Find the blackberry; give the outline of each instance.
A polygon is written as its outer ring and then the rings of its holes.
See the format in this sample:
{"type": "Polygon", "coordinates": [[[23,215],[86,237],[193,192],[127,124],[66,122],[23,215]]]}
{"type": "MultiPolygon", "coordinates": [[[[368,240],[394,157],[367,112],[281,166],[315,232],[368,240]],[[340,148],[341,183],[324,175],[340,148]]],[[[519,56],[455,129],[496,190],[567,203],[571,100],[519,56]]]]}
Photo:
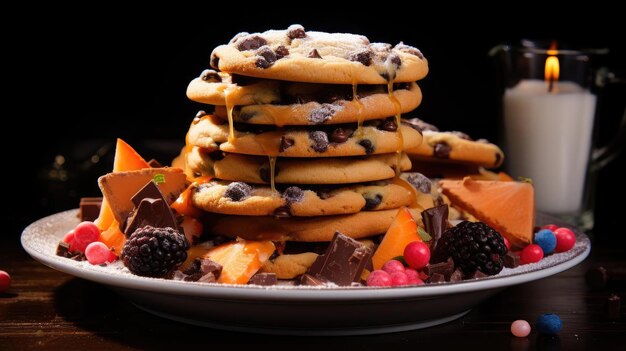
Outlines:
{"type": "Polygon", "coordinates": [[[121,257],[125,266],[133,273],[140,276],[157,277],[163,277],[171,270],[180,265],[186,260],[189,244],[185,236],[176,230],[170,227],[162,228],[157,228],[150,226],[145,226],[134,231],[123,247],[121,257]]]}
{"type": "Polygon", "coordinates": [[[507,249],[504,243],[502,236],[492,228],[481,222],[473,222],[463,221],[456,226],[448,229],[441,236],[433,253],[433,263],[445,261],[448,257],[452,257],[456,268],[460,268],[466,276],[470,276],[478,270],[488,275],[494,275],[498,273],[502,270],[504,257],[507,253],[507,249]]]}

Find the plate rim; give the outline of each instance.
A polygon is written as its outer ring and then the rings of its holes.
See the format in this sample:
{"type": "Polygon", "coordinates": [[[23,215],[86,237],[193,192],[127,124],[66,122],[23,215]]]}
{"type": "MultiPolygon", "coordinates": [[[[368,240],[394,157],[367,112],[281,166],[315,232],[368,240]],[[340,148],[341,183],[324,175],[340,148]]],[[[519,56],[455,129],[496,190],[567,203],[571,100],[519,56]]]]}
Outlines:
{"type": "Polygon", "coordinates": [[[68,216],[72,213],[77,213],[78,209],[70,209],[44,217],[30,224],[23,230],[20,240],[23,248],[34,259],[51,268],[90,281],[119,288],[147,291],[153,293],[236,300],[253,298],[257,301],[271,301],[324,302],[337,301],[359,303],[366,301],[400,300],[468,293],[485,290],[498,289],[542,279],[569,269],[583,261],[591,252],[591,243],[588,237],[578,229],[572,227],[578,238],[588,242],[584,250],[567,260],[546,268],[541,268],[533,271],[516,273],[501,277],[482,278],[477,280],[466,280],[462,282],[419,286],[391,287],[327,288],[301,287],[296,288],[275,286],[270,287],[254,286],[241,286],[225,284],[208,284],[178,281],[127,275],[112,275],[96,270],[88,270],[78,262],[40,251],[26,240],[33,235],[33,231],[54,217],[68,216]]]}

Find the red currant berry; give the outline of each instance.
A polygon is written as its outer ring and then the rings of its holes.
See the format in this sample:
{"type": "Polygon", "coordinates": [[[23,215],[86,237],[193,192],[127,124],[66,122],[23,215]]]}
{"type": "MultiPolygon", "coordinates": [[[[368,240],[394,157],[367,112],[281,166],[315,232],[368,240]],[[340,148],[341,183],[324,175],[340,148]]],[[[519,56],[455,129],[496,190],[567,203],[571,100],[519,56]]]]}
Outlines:
{"type": "Polygon", "coordinates": [[[576,241],[576,237],[574,233],[570,229],[563,227],[554,230],[554,235],[555,233],[557,243],[554,252],[564,252],[570,250],[574,246],[576,241]]]}
{"type": "Polygon", "coordinates": [[[367,286],[377,286],[381,287],[386,286],[391,286],[392,284],[392,280],[390,274],[382,270],[373,270],[369,275],[366,282],[367,286]]]}
{"type": "Polygon", "coordinates": [[[558,226],[554,224],[547,224],[540,228],[543,229],[547,229],[552,231],[553,233],[558,227],[558,226]]]}
{"type": "Polygon", "coordinates": [[[90,264],[97,265],[105,263],[109,263],[115,261],[117,257],[105,244],[101,242],[96,241],[91,243],[86,247],[85,251],[85,255],[90,264]]]}
{"type": "Polygon", "coordinates": [[[430,259],[430,250],[428,246],[424,243],[420,241],[415,241],[410,243],[405,247],[404,252],[404,258],[407,263],[410,267],[414,269],[419,270],[425,267],[428,263],[430,259]]]}
{"type": "Polygon", "coordinates": [[[540,246],[536,244],[530,244],[523,249],[520,254],[520,263],[525,264],[539,262],[543,258],[544,254],[540,246]]]}
{"type": "Polygon", "coordinates": [[[383,270],[388,273],[391,274],[395,272],[402,272],[406,271],[404,266],[400,261],[391,259],[393,260],[391,260],[387,261],[382,267],[382,271],[383,270]]]}
{"type": "Polygon", "coordinates": [[[74,230],[74,241],[71,245],[71,251],[77,251],[84,252],[86,247],[91,243],[98,240],[100,235],[100,232],[97,226],[92,222],[85,221],[79,224],[74,230]]]}
{"type": "Polygon", "coordinates": [[[394,272],[390,274],[391,280],[391,285],[394,286],[400,286],[409,284],[409,281],[407,276],[405,272],[394,272]]]}

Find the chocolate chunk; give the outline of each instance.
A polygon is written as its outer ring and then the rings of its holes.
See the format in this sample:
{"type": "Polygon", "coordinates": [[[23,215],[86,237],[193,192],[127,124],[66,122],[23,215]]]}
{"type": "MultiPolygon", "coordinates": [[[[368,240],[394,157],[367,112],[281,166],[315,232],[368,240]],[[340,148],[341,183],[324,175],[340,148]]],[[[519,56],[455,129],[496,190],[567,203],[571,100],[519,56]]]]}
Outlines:
{"type": "Polygon", "coordinates": [[[290,208],[287,206],[283,206],[276,208],[274,211],[273,216],[278,219],[279,218],[286,218],[291,217],[290,208]]]}
{"type": "MultiPolygon", "coordinates": [[[[138,208],[142,200],[147,198],[154,199],[161,199],[165,200],[164,197],[159,188],[154,181],[150,181],[145,185],[130,198],[136,208],[138,208]]],[[[154,226],[157,227],[159,226],[154,226]]]]}
{"type": "Polygon", "coordinates": [[[402,62],[401,58],[397,55],[393,54],[391,55],[390,55],[388,59],[395,67],[397,69],[401,66],[402,62]]]}
{"type": "Polygon", "coordinates": [[[214,70],[207,69],[202,72],[200,76],[201,80],[209,82],[221,82],[222,80],[219,74],[214,70]]]}
{"type": "Polygon", "coordinates": [[[382,195],[378,193],[372,194],[374,193],[367,193],[363,195],[366,202],[364,208],[366,210],[372,210],[379,206],[382,201],[382,195]]]}
{"type": "Polygon", "coordinates": [[[239,119],[241,119],[243,121],[248,121],[256,115],[256,112],[254,111],[242,110],[239,114],[239,119]]]}
{"type": "Polygon", "coordinates": [[[374,152],[375,150],[375,148],[371,140],[367,139],[362,139],[357,143],[365,149],[366,154],[370,154],[374,152]]]}
{"type": "Polygon", "coordinates": [[[503,258],[503,263],[505,267],[510,268],[516,268],[520,263],[520,259],[519,255],[516,254],[511,251],[508,251],[506,255],[503,258]]]}
{"type": "Polygon", "coordinates": [[[153,158],[149,161],[148,162],[148,163],[151,168],[163,168],[164,166],[157,160],[153,158]]]}
{"type": "Polygon", "coordinates": [[[178,230],[177,222],[172,210],[168,204],[164,199],[144,198],[137,207],[131,214],[128,219],[124,232],[128,237],[138,229],[149,225],[158,228],[164,228],[169,227],[178,230]]]}
{"type": "Polygon", "coordinates": [[[275,49],[275,54],[277,59],[281,59],[289,55],[290,54],[288,49],[285,46],[281,45],[275,49]]]}
{"type": "Polygon", "coordinates": [[[330,281],[340,286],[347,286],[360,281],[363,270],[369,260],[371,260],[372,250],[365,245],[337,231],[324,254],[319,255],[306,273],[318,279],[330,281]]]}
{"type": "Polygon", "coordinates": [[[313,131],[309,132],[309,139],[312,141],[311,146],[316,152],[320,152],[320,153],[324,152],[328,149],[329,143],[328,136],[325,132],[321,131],[313,131]]]}
{"type": "Polygon", "coordinates": [[[616,321],[620,319],[621,315],[621,300],[619,296],[614,294],[612,294],[607,298],[607,302],[606,306],[608,319],[611,320],[616,321]]]}
{"type": "Polygon", "coordinates": [[[211,56],[210,60],[210,64],[212,68],[219,69],[219,63],[220,59],[219,56],[213,53],[211,56]]]}
{"type": "Polygon", "coordinates": [[[471,137],[469,137],[469,135],[463,132],[457,131],[452,131],[450,133],[464,140],[472,141],[471,137]]]}
{"type": "Polygon", "coordinates": [[[434,145],[433,156],[437,157],[438,158],[448,159],[450,155],[451,149],[449,145],[447,143],[443,142],[439,142],[434,145]]]}
{"type": "MultiPolygon", "coordinates": [[[[271,171],[269,163],[265,163],[259,167],[259,175],[261,179],[262,180],[266,183],[270,183],[271,181],[271,171]]],[[[274,168],[274,174],[276,177],[279,173],[279,167],[276,165],[274,168]]]]}
{"type": "Polygon", "coordinates": [[[100,211],[102,205],[103,197],[86,197],[80,199],[79,206],[79,218],[81,222],[86,221],[95,221],[99,217],[100,211]]]}
{"type": "Polygon", "coordinates": [[[442,274],[438,273],[433,273],[435,274],[431,275],[429,279],[428,278],[429,283],[442,283],[446,281],[446,277],[442,274]]]}
{"type": "Polygon", "coordinates": [[[280,140],[279,151],[279,152],[283,152],[290,147],[294,145],[295,141],[294,139],[285,137],[286,136],[281,136],[280,140]]]}
{"type": "Polygon", "coordinates": [[[303,200],[304,196],[304,191],[300,188],[296,186],[291,186],[284,190],[282,197],[289,203],[295,203],[300,202],[303,200]]]}
{"type": "Polygon", "coordinates": [[[265,45],[267,45],[267,41],[263,38],[257,35],[251,35],[238,39],[236,45],[237,49],[240,51],[255,50],[265,45]]]}
{"type": "Polygon", "coordinates": [[[216,283],[218,278],[212,273],[208,273],[206,274],[201,276],[197,281],[197,282],[206,283],[216,283]]]}
{"type": "Polygon", "coordinates": [[[220,275],[222,270],[222,265],[212,260],[205,258],[197,257],[192,262],[188,268],[181,272],[181,271],[174,272],[172,279],[176,280],[195,281],[209,283],[216,282],[220,275]]]}
{"type": "Polygon", "coordinates": [[[421,59],[424,59],[424,57],[420,50],[414,47],[406,45],[402,42],[401,42],[395,46],[394,49],[402,52],[410,54],[416,56],[421,59]]]}
{"type": "Polygon", "coordinates": [[[454,271],[454,263],[451,257],[446,260],[447,261],[427,265],[424,269],[425,274],[432,277],[435,274],[439,274],[443,275],[446,280],[449,280],[451,275],[454,271]]]}
{"type": "Polygon", "coordinates": [[[432,183],[429,178],[420,173],[415,172],[410,174],[406,177],[406,181],[410,183],[414,188],[424,194],[430,194],[432,187],[432,183]]]}
{"type": "Polygon", "coordinates": [[[263,58],[267,62],[268,66],[266,67],[260,67],[262,68],[266,68],[274,64],[274,63],[277,59],[277,57],[275,53],[267,46],[263,46],[257,51],[257,55],[263,58]]]}
{"type": "Polygon", "coordinates": [[[195,260],[199,261],[200,265],[199,266],[200,270],[203,274],[212,273],[217,277],[219,277],[223,268],[222,265],[217,262],[214,261],[207,258],[196,258],[195,260]]]}
{"type": "Polygon", "coordinates": [[[436,132],[440,130],[435,126],[431,124],[425,122],[418,118],[411,118],[413,119],[408,119],[404,120],[404,121],[417,130],[421,132],[428,131],[434,131],[436,132]]]}
{"type": "Polygon", "coordinates": [[[240,182],[231,182],[227,187],[226,191],[224,192],[224,196],[232,200],[233,201],[238,202],[243,200],[250,196],[250,192],[252,191],[252,187],[246,183],[240,182]]]}
{"type": "Polygon", "coordinates": [[[478,270],[471,275],[472,280],[473,279],[478,279],[488,277],[488,275],[478,270]]]}
{"type": "Polygon", "coordinates": [[[452,274],[450,277],[449,281],[452,282],[457,282],[463,280],[463,275],[461,270],[460,269],[456,269],[452,274]]]}
{"type": "Polygon", "coordinates": [[[70,244],[63,241],[59,241],[59,242],[56,249],[56,255],[59,256],[68,258],[71,256],[70,249],[70,244]]]}
{"type": "Polygon", "coordinates": [[[308,53],[307,57],[310,58],[316,58],[320,59],[322,58],[317,49],[313,49],[308,53]]]}
{"type": "Polygon", "coordinates": [[[322,286],[327,284],[327,282],[323,280],[309,274],[303,274],[300,279],[300,285],[309,286],[322,286]]]}
{"type": "Polygon", "coordinates": [[[352,130],[339,127],[339,128],[334,129],[330,136],[330,141],[334,143],[338,143],[338,144],[346,142],[352,134],[353,132],[352,130]]]}
{"type": "Polygon", "coordinates": [[[322,104],[322,106],[311,113],[308,118],[309,121],[315,124],[321,124],[325,122],[331,118],[337,111],[336,107],[330,104],[322,104]]]}
{"type": "Polygon", "coordinates": [[[364,65],[366,66],[370,66],[372,62],[373,51],[369,50],[365,50],[363,51],[362,51],[350,54],[351,55],[347,58],[351,61],[359,62],[364,65]]]}
{"type": "Polygon", "coordinates": [[[275,285],[277,282],[277,277],[275,273],[257,273],[251,277],[248,283],[249,284],[259,285],[264,286],[268,286],[275,285]]]}
{"type": "Polygon", "coordinates": [[[256,67],[260,68],[265,69],[273,65],[273,62],[269,62],[268,60],[263,57],[258,57],[255,63],[256,67]]]}
{"type": "Polygon", "coordinates": [[[289,39],[304,38],[306,37],[306,33],[302,25],[292,25],[288,27],[287,32],[287,36],[289,39]]]}
{"type": "Polygon", "coordinates": [[[393,132],[397,131],[398,128],[395,117],[391,117],[391,118],[386,119],[383,123],[379,124],[378,129],[380,129],[386,131],[393,132]]]}

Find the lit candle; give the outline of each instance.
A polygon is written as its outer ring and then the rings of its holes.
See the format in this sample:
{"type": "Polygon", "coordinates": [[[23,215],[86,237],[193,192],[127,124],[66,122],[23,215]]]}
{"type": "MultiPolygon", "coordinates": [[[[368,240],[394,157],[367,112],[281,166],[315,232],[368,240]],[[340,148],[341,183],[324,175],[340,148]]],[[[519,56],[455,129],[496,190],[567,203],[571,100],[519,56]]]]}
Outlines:
{"type": "Polygon", "coordinates": [[[576,83],[570,82],[559,82],[559,63],[556,56],[549,56],[546,61],[545,80],[522,80],[514,87],[506,90],[504,97],[504,119],[508,166],[511,175],[531,178],[535,186],[536,205],[538,210],[556,214],[573,214],[579,211],[582,205],[584,188],[591,143],[596,96],[576,83]]]}

